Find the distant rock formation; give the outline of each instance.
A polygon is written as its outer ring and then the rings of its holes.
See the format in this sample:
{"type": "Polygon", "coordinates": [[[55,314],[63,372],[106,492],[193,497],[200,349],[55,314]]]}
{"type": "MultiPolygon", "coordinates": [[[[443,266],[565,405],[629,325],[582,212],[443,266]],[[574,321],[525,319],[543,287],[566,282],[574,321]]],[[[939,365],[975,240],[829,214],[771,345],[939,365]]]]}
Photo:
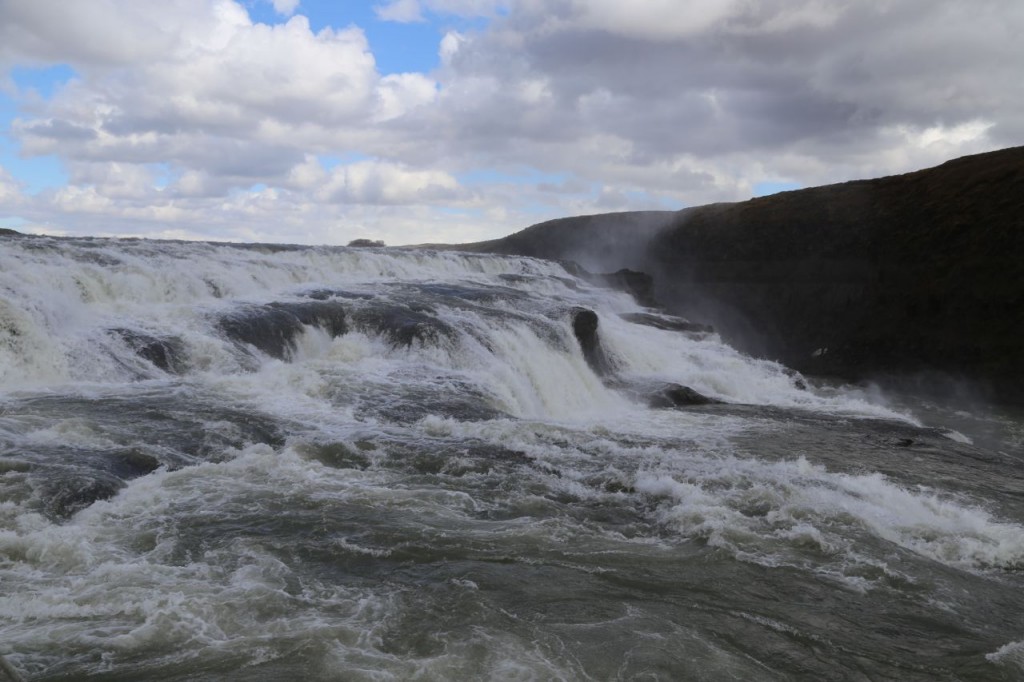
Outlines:
{"type": "Polygon", "coordinates": [[[387,246],[383,240],[374,240],[366,238],[359,238],[350,241],[347,245],[349,247],[382,247],[387,246]]]}
{"type": "Polygon", "coordinates": [[[936,371],[990,385],[1001,400],[1024,400],[1024,146],[955,159],[934,168],[896,176],[792,191],[732,204],[715,204],[678,211],[611,214],[549,221],[498,240],[459,247],[472,250],[576,260],[590,270],[611,271],[626,267],[653,274],[657,297],[671,312],[712,324],[730,343],[750,353],[777,359],[803,373],[858,379],[936,371]]]}

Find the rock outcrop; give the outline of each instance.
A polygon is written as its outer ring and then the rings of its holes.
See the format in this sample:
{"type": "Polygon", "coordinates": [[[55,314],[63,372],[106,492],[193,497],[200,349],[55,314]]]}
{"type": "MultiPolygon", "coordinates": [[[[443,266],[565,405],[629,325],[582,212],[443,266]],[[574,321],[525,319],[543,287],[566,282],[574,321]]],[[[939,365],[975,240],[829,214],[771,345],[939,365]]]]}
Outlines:
{"type": "Polygon", "coordinates": [[[570,311],[573,332],[579,344],[585,360],[594,372],[600,376],[604,376],[610,373],[611,365],[601,346],[598,330],[599,324],[599,318],[594,311],[584,308],[577,307],[570,311]]]}

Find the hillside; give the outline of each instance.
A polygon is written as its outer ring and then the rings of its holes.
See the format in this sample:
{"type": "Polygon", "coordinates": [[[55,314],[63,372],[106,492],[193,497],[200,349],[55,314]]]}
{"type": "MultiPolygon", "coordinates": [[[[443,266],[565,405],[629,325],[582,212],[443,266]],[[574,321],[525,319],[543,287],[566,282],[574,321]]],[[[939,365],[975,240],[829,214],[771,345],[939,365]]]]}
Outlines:
{"type": "Polygon", "coordinates": [[[577,260],[590,269],[639,268],[654,274],[660,300],[671,310],[715,325],[730,342],[747,351],[780,360],[803,372],[857,379],[937,373],[990,385],[1001,399],[1024,400],[1024,156],[1024,146],[956,159],[933,168],[896,176],[798,190],[737,203],[702,206],[673,213],[633,213],[569,218],[534,226],[506,238],[465,247],[478,250],[577,260]]]}

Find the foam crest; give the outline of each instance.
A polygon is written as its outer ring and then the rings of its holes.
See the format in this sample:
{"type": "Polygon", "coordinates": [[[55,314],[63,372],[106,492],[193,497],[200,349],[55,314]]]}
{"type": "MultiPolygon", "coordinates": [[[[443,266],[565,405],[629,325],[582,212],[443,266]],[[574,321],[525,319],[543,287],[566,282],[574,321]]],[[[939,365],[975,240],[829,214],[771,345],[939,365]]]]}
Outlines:
{"type": "Polygon", "coordinates": [[[601,325],[602,340],[618,360],[624,374],[635,379],[659,382],[669,381],[685,385],[707,396],[733,403],[768,405],[844,413],[914,422],[913,418],[851,394],[841,393],[827,395],[802,386],[797,375],[777,363],[753,358],[742,354],[723,342],[717,335],[703,335],[699,338],[627,322],[615,316],[604,316],[601,325]]]}
{"type": "Polygon", "coordinates": [[[795,461],[774,463],[739,459],[705,460],[698,458],[678,473],[643,472],[636,477],[637,491],[665,501],[659,506],[659,519],[686,537],[703,539],[712,545],[727,549],[740,557],[767,563],[814,563],[801,555],[807,549],[819,559],[832,556],[836,562],[860,562],[863,532],[921,556],[952,566],[973,570],[997,569],[1016,570],[1024,566],[1024,527],[994,519],[986,510],[929,491],[905,489],[879,474],[857,475],[832,473],[801,458],[795,461]]]}
{"type": "Polygon", "coordinates": [[[1024,671],[1024,641],[1014,641],[1003,646],[994,652],[986,654],[985,658],[990,662],[1001,666],[1005,666],[1024,671]]]}

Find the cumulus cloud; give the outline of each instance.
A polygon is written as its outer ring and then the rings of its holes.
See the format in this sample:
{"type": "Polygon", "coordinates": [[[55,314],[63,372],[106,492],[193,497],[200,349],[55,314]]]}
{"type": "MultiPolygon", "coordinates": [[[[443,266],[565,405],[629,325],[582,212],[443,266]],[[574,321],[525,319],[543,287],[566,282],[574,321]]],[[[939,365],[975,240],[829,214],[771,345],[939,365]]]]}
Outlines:
{"type": "Polygon", "coordinates": [[[113,200],[126,199],[140,199],[148,197],[155,181],[153,172],[150,168],[137,164],[127,164],[115,162],[101,162],[99,163],[73,163],[70,168],[70,181],[72,186],[90,186],[102,196],[113,200]]]}
{"type": "Polygon", "coordinates": [[[412,22],[444,15],[487,18],[482,28],[438,34],[439,67],[429,72],[381,75],[364,32],[356,25],[313,31],[297,0],[268,0],[287,21],[273,26],[253,22],[242,4],[233,0],[97,0],[86,7],[58,0],[0,1],[0,66],[69,63],[78,75],[51,98],[26,104],[10,130],[23,155],[56,155],[66,163],[70,184],[59,191],[30,196],[8,175],[0,175],[0,201],[43,230],[63,223],[77,230],[293,241],[345,241],[358,236],[410,242],[489,238],[550,217],[610,209],[668,207],[746,198],[763,179],[809,185],[911,170],[967,153],[1016,144],[1024,137],[1024,95],[1019,84],[1018,36],[1024,28],[1024,5],[1016,0],[863,0],[698,0],[682,3],[665,0],[388,0],[375,8],[380,19],[412,22]],[[481,169],[526,180],[466,181],[481,169]],[[361,159],[338,165],[322,163],[326,157],[361,159]],[[153,164],[167,168],[159,183],[153,164]]]}
{"type": "MultiPolygon", "coordinates": [[[[606,153],[587,158],[595,178],[624,165],[640,170],[665,165],[741,179],[731,184],[738,190],[749,186],[750,176],[768,153],[807,158],[803,171],[789,164],[804,185],[833,178],[814,175],[824,158],[842,174],[873,174],[908,170],[904,165],[889,165],[894,145],[905,152],[906,163],[925,164],[955,155],[1013,143],[1024,100],[1015,86],[1014,35],[1006,26],[1024,26],[1024,5],[996,0],[984,0],[969,7],[952,0],[848,3],[835,0],[689,3],[670,12],[659,0],[626,5],[598,0],[528,1],[516,4],[506,19],[493,25],[492,30],[464,38],[449,54],[442,89],[446,121],[469,102],[474,119],[468,129],[459,118],[459,133],[469,146],[491,146],[498,135],[535,159],[545,157],[543,146],[562,154],[572,147],[578,160],[594,138],[604,140],[606,153]],[[978,135],[957,137],[957,144],[909,149],[888,132],[899,127],[911,138],[937,127],[952,130],[980,119],[991,124],[978,135]],[[554,134],[564,143],[553,147],[545,140],[554,134]],[[543,101],[522,95],[528,92],[544,92],[543,101]]],[[[687,202],[714,197],[684,192],[687,202]]],[[[643,187],[659,183],[652,172],[643,187]]]]}
{"type": "Polygon", "coordinates": [[[118,0],[99,0],[87,3],[58,0],[34,0],[27,2],[4,0],[0,5],[0,64],[10,64],[14,62],[43,63],[72,63],[80,65],[117,65],[131,62],[139,63],[159,58],[179,45],[185,34],[207,17],[219,13],[244,13],[224,2],[210,2],[206,0],[177,0],[126,2],[118,0]]]}
{"type": "Polygon", "coordinates": [[[373,161],[365,161],[335,168],[315,192],[316,198],[327,203],[390,204],[411,204],[430,203],[439,201],[452,202],[460,198],[459,184],[454,177],[441,171],[431,170],[426,171],[410,169],[397,164],[373,161]]]}
{"type": "Polygon", "coordinates": [[[290,16],[294,14],[300,3],[300,0],[271,0],[275,11],[282,16],[290,16]]]}

